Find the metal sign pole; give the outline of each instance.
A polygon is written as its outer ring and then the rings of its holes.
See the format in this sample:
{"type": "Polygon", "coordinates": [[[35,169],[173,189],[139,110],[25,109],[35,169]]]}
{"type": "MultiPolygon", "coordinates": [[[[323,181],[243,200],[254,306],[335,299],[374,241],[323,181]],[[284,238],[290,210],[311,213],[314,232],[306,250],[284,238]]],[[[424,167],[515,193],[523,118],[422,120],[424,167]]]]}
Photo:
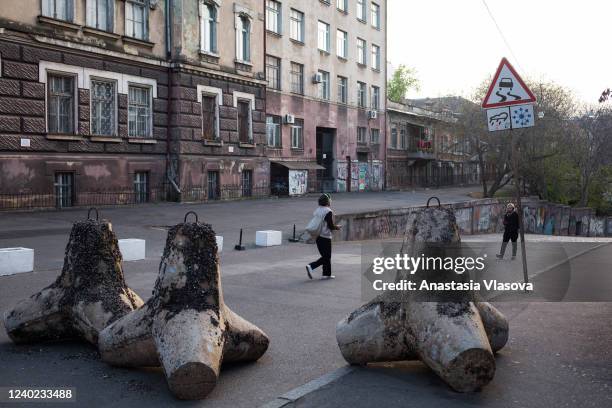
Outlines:
{"type": "Polygon", "coordinates": [[[510,130],[512,150],[511,152],[513,172],[515,180],[516,194],[516,199],[518,211],[519,223],[519,228],[521,247],[522,264],[524,277],[524,282],[528,284],[528,273],[526,256],[526,252],[524,232],[523,213],[520,188],[520,176],[518,158],[517,136],[511,127],[510,130]]]}

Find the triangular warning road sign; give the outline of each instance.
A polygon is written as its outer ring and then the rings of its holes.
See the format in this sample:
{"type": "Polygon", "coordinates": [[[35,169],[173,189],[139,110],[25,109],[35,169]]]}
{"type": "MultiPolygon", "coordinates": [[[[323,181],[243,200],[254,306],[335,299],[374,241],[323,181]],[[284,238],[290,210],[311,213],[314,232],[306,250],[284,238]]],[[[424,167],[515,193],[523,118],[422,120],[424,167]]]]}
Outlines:
{"type": "Polygon", "coordinates": [[[484,99],[482,105],[483,108],[491,108],[521,104],[533,103],[537,100],[534,95],[526,85],[506,58],[502,59],[484,99]]]}

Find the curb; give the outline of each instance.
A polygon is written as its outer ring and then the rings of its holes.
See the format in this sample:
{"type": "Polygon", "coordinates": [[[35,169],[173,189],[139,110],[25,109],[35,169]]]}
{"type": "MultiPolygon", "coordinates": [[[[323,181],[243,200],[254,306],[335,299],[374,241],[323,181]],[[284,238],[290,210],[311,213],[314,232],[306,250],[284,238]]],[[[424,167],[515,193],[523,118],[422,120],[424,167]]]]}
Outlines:
{"type": "Polygon", "coordinates": [[[290,407],[301,398],[308,394],[313,392],[325,386],[354,371],[356,367],[350,366],[344,366],[335,370],[309,382],[303,385],[293,389],[269,402],[261,406],[260,408],[275,408],[290,407]]]}

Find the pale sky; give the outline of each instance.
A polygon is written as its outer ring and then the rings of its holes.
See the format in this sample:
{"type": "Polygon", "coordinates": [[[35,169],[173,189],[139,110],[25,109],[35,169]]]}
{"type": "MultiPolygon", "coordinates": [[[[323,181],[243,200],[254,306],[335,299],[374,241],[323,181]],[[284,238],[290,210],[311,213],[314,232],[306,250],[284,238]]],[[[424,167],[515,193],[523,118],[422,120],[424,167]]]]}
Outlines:
{"type": "Polygon", "coordinates": [[[514,53],[509,50],[488,13],[482,0],[388,0],[388,70],[403,64],[416,68],[422,91],[408,93],[409,97],[435,97],[453,94],[467,96],[488,76],[492,76],[502,57],[507,57],[523,78],[551,80],[572,90],[582,102],[596,103],[601,91],[612,86],[612,1],[608,0],[550,0],[485,0],[514,53]]]}

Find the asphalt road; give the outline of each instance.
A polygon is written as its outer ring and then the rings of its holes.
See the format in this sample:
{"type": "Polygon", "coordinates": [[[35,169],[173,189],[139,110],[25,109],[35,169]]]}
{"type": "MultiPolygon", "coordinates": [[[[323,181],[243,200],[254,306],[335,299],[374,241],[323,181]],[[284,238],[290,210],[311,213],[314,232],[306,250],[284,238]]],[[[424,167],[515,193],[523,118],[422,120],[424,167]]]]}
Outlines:
{"type": "MultiPolygon", "coordinates": [[[[133,208],[102,209],[102,215],[111,220],[119,237],[147,239],[147,260],[123,263],[127,282],[144,300],[149,297],[155,280],[166,233],[164,226],[181,222],[185,211],[195,210],[225,238],[225,250],[221,257],[223,290],[227,304],[235,311],[262,328],[272,340],[268,352],[256,363],[224,366],[217,386],[205,401],[179,402],[188,407],[256,407],[346,364],[340,354],[335,341],[335,324],[361,304],[360,243],[340,243],[334,246],[333,268],[337,279],[330,281],[308,280],[303,266],[317,256],[313,245],[284,243],[281,247],[255,249],[251,246],[255,230],[274,228],[289,232],[294,223],[305,225],[310,217],[316,197],[310,198],[189,205],[155,205],[133,208]],[[231,249],[240,228],[245,228],[248,250],[240,253],[231,249]]],[[[332,388],[352,379],[354,373],[304,397],[297,403],[306,406],[396,406],[497,405],[498,400],[524,402],[529,398],[542,402],[539,406],[569,406],[587,396],[599,407],[610,395],[612,358],[608,347],[612,336],[611,303],[546,303],[526,305],[507,302],[498,305],[511,319],[511,341],[498,358],[498,373],[493,383],[481,393],[467,396],[452,393],[422,366],[404,371],[395,369],[377,374],[376,369],[362,372],[366,376],[341,388],[332,388]],[[395,399],[383,399],[387,394],[395,399]]],[[[0,386],[76,387],[78,406],[162,407],[180,404],[169,394],[161,369],[122,369],[110,367],[101,362],[94,347],[77,342],[18,346],[10,342],[4,330],[0,330],[0,386]]],[[[0,247],[25,246],[36,249],[36,271],[0,278],[0,313],[52,282],[61,268],[64,250],[72,220],[85,217],[85,210],[60,212],[0,214],[0,247]]],[[[336,195],[333,205],[338,212],[345,212],[423,204],[431,192],[347,195],[336,195]]],[[[608,277],[611,245],[584,254],[584,262],[571,271],[588,271],[590,280],[608,277]]],[[[435,191],[444,202],[465,200],[467,189],[435,191]]],[[[572,279],[578,294],[582,294],[580,279],[572,279]]],[[[601,284],[599,294],[604,300],[608,292],[601,284]]]]}

